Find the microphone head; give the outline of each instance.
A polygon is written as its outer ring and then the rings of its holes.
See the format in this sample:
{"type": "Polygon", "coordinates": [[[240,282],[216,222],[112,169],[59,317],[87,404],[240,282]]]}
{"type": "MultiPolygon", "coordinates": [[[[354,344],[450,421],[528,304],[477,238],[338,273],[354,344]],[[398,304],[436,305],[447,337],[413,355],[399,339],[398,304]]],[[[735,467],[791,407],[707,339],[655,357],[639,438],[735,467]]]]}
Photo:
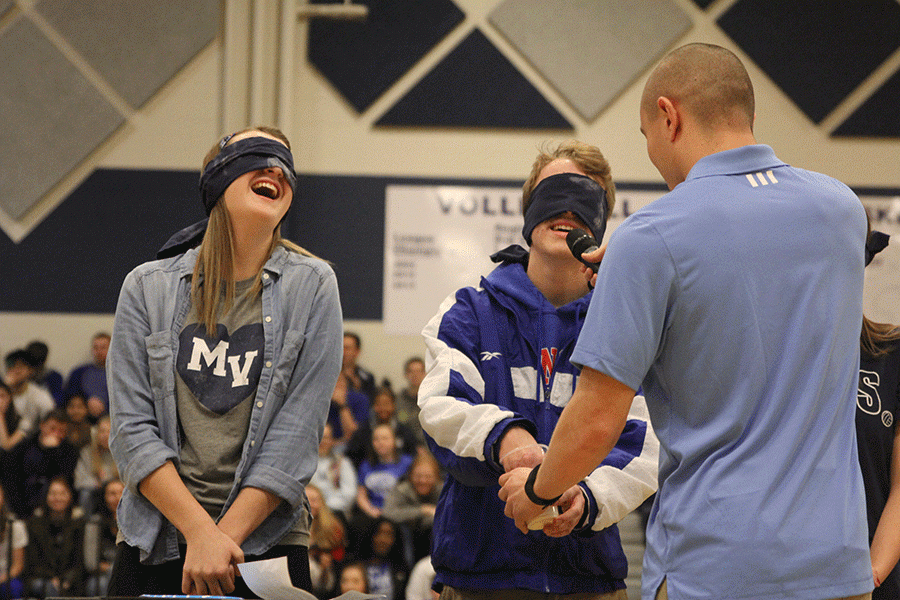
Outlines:
{"type": "Polygon", "coordinates": [[[582,229],[574,229],[567,234],[566,240],[571,252],[576,258],[580,259],[582,254],[587,251],[598,246],[596,241],[591,234],[582,229]]]}

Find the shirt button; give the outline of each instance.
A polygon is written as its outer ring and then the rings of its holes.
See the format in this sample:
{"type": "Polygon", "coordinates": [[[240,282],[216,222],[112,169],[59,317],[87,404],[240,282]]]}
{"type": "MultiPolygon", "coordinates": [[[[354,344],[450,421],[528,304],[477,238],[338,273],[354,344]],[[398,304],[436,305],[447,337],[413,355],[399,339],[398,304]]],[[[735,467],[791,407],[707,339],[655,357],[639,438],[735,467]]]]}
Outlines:
{"type": "Polygon", "coordinates": [[[262,275],[262,279],[267,280],[269,277],[268,273],[263,273],[262,275]]]}
{"type": "Polygon", "coordinates": [[[252,448],[255,444],[255,440],[251,440],[250,445],[252,448]]]}
{"type": "Polygon", "coordinates": [[[258,401],[260,402],[257,402],[257,407],[261,407],[260,408],[263,406],[263,402],[262,401],[258,401]]]}
{"type": "Polygon", "coordinates": [[[271,316],[266,316],[265,318],[265,322],[271,322],[272,319],[271,316]]]}
{"type": "Polygon", "coordinates": [[[272,366],[272,362],[271,361],[267,361],[266,363],[266,367],[269,368],[273,367],[272,366]]]}

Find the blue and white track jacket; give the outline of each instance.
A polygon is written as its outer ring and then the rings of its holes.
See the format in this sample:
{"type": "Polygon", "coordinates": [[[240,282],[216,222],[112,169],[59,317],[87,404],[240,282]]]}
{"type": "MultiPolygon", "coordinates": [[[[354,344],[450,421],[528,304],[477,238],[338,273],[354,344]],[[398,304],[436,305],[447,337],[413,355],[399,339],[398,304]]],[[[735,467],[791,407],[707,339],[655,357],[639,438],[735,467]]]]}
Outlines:
{"type": "Polygon", "coordinates": [[[431,450],[449,474],[435,515],[432,559],[439,582],[462,589],[527,589],[550,593],[605,592],[623,588],[628,566],[615,524],[656,490],[658,443],[650,426],[642,395],[636,397],[620,441],[601,465],[580,484],[588,500],[589,515],[582,528],[563,538],[551,538],[538,530],[523,535],[503,512],[504,504],[498,497],[498,478],[503,472],[496,455],[502,433],[513,424],[530,429],[539,443],[548,443],[563,408],[573,394],[579,371],[569,360],[588,307],[590,294],[557,309],[530,282],[521,263],[506,261],[481,281],[481,288],[464,288],[448,297],[423,331],[427,347],[426,362],[427,375],[419,390],[420,419],[431,450]]]}

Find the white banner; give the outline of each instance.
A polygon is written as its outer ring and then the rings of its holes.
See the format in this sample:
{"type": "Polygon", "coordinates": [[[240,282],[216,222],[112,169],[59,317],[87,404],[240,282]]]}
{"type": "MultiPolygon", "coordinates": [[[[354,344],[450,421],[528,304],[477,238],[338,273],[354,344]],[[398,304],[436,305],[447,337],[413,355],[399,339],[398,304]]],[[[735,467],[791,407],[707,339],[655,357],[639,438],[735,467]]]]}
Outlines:
{"type": "Polygon", "coordinates": [[[860,197],[869,214],[872,229],[891,235],[888,247],[878,254],[865,270],[866,279],[864,297],[864,311],[867,317],[875,321],[900,325],[900,195],[888,195],[866,194],[860,197]]]}
{"type": "MultiPolygon", "coordinates": [[[[490,255],[512,244],[526,245],[522,237],[521,188],[411,185],[388,185],[386,191],[386,221],[385,225],[383,322],[386,334],[418,335],[448,295],[465,286],[479,286],[481,277],[488,274],[496,265],[490,261],[490,255]]],[[[607,237],[627,215],[660,196],[661,191],[617,191],[617,206],[607,228],[607,237]]]]}
{"type": "MultiPolygon", "coordinates": [[[[521,235],[520,188],[412,185],[388,185],[386,192],[386,212],[384,260],[384,295],[383,320],[386,334],[417,335],[434,314],[445,297],[464,286],[478,286],[481,278],[496,266],[488,259],[491,254],[513,243],[525,245],[521,235]]],[[[890,246],[880,253],[866,270],[864,305],[866,315],[876,321],[900,324],[900,196],[869,193],[860,196],[872,219],[872,227],[892,236],[890,246]]],[[[608,225],[606,237],[631,213],[662,195],[662,191],[632,191],[619,189],[617,193],[617,205],[608,225]]]]}

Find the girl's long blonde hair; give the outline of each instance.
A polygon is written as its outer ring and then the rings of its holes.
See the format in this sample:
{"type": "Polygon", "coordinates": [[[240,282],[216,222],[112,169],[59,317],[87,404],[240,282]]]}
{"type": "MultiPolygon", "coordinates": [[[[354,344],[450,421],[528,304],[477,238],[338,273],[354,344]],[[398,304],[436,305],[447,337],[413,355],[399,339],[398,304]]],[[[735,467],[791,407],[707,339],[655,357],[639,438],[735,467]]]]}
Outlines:
{"type": "MultiPolygon", "coordinates": [[[[204,324],[208,334],[214,332],[220,315],[226,313],[233,305],[235,294],[235,284],[233,275],[234,249],[232,233],[233,229],[228,212],[220,198],[211,211],[209,221],[199,252],[193,275],[191,287],[191,298],[198,314],[200,323],[204,324]]],[[[278,245],[306,256],[315,257],[312,253],[281,237],[281,223],[275,228],[268,252],[269,257],[278,245]]],[[[270,135],[283,142],[290,150],[290,143],[285,134],[276,128],[265,126],[257,126],[238,131],[235,135],[251,131],[259,131],[270,135]]],[[[217,142],[204,157],[203,170],[222,149],[217,142]]],[[[248,293],[252,295],[260,294],[262,288],[261,271],[256,275],[254,283],[248,293]]]]}
{"type": "Polygon", "coordinates": [[[867,317],[863,316],[863,320],[860,340],[862,353],[872,358],[878,358],[891,352],[897,345],[900,340],[900,327],[892,324],[879,323],[871,321],[867,317]]]}

